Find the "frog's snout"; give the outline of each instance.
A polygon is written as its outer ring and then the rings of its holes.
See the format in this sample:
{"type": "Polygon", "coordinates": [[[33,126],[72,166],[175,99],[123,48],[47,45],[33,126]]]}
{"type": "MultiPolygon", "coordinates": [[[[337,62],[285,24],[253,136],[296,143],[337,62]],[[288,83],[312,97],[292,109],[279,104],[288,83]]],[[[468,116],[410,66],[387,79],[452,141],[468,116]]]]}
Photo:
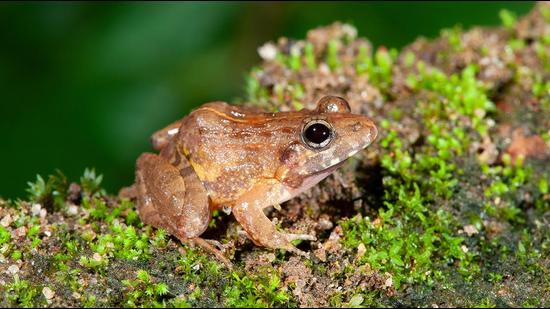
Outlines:
{"type": "Polygon", "coordinates": [[[378,130],[376,126],[373,121],[365,117],[366,118],[359,119],[350,125],[350,137],[348,137],[356,142],[354,143],[359,143],[358,147],[352,147],[357,148],[363,149],[369,146],[376,139],[378,134],[378,130]]]}
{"type": "Polygon", "coordinates": [[[370,120],[371,125],[369,127],[369,131],[367,134],[368,143],[367,146],[371,144],[371,143],[375,141],[378,135],[378,130],[376,125],[371,121],[370,120]]]}

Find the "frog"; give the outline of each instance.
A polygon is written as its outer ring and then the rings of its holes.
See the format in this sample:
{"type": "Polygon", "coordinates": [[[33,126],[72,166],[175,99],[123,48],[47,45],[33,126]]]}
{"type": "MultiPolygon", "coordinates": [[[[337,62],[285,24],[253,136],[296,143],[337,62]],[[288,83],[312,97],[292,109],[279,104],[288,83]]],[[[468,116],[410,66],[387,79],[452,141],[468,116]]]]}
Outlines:
{"type": "Polygon", "coordinates": [[[292,244],[293,240],[315,241],[317,237],[307,234],[295,234],[279,231],[274,223],[266,215],[264,211],[271,206],[277,206],[295,197],[318,183],[332,173],[350,157],[368,147],[377,138],[378,130],[372,119],[365,115],[352,113],[348,102],[340,96],[326,95],[317,101],[316,108],[296,111],[266,112],[258,108],[232,105],[221,101],[207,103],[197,108],[183,118],[154,133],[151,138],[152,145],[159,153],[142,153],[136,161],[135,183],[131,188],[132,196],[136,198],[137,212],[143,223],[163,229],[183,242],[192,242],[210,251],[226,264],[231,265],[228,259],[208,241],[200,237],[208,227],[214,210],[220,210],[233,215],[248,237],[255,245],[272,249],[282,249],[301,256],[309,255],[292,244]]]}

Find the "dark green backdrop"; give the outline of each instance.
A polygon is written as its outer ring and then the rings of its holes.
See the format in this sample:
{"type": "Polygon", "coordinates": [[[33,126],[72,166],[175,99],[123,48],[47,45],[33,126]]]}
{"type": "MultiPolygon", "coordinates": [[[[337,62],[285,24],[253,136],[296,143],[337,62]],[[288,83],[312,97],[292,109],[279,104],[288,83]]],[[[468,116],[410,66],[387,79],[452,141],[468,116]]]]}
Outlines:
{"type": "Polygon", "coordinates": [[[434,38],[442,28],[460,24],[465,28],[475,25],[499,25],[499,9],[505,8],[519,15],[525,14],[533,6],[533,2],[451,3],[418,2],[414,3],[351,3],[346,2],[296,3],[69,3],[0,3],[0,174],[0,196],[11,198],[23,196],[27,181],[34,179],[37,173],[46,175],[59,168],[72,180],[78,179],[85,167],[93,167],[104,176],[106,188],[112,192],[133,181],[134,161],[141,152],[150,150],[148,137],[153,131],[182,116],[195,106],[210,100],[230,100],[243,96],[243,79],[247,70],[260,61],[255,49],[264,42],[284,35],[302,39],[308,29],[338,20],[353,23],[358,29],[359,35],[369,38],[374,44],[400,48],[420,35],[434,38]]]}

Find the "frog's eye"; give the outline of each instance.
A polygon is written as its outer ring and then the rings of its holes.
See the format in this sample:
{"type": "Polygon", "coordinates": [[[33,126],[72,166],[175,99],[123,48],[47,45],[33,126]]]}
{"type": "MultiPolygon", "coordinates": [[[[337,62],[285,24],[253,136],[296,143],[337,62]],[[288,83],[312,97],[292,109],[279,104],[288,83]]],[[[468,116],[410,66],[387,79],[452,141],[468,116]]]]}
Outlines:
{"type": "Polygon", "coordinates": [[[350,113],[351,111],[350,107],[348,103],[344,98],[336,96],[325,96],[319,100],[317,106],[317,110],[322,113],[350,113]]]}
{"type": "Polygon", "coordinates": [[[313,120],[308,123],[303,127],[301,136],[304,143],[311,148],[316,149],[321,149],[327,146],[332,140],[334,136],[334,133],[330,124],[323,120],[313,120]]]}

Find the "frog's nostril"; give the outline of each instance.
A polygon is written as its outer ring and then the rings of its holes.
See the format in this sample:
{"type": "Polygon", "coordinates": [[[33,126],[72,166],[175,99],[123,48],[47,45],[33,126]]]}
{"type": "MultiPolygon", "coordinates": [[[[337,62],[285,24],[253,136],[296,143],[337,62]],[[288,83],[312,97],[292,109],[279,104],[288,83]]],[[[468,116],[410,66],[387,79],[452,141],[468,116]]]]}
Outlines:
{"type": "Polygon", "coordinates": [[[362,124],[359,122],[357,122],[352,125],[352,130],[353,132],[357,132],[361,130],[362,128],[362,124]]]}

